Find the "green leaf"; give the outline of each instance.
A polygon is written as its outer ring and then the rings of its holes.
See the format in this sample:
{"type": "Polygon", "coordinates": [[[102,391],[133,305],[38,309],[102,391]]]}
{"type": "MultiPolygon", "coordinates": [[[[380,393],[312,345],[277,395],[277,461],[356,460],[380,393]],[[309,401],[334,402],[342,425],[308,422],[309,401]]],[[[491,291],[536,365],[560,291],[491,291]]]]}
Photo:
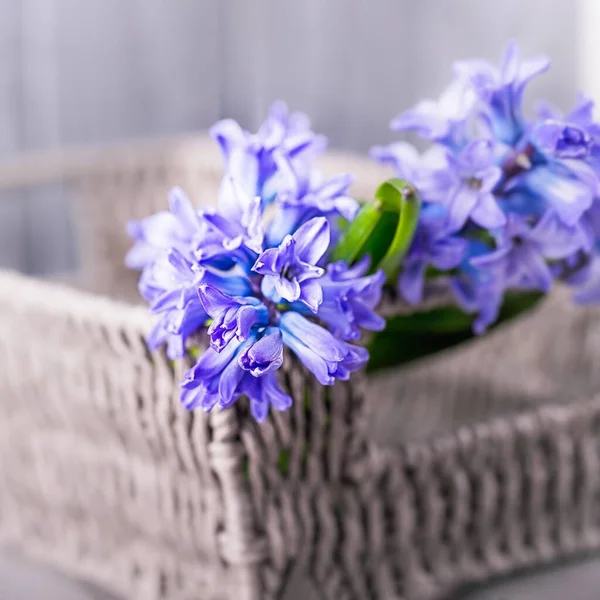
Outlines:
{"type": "Polygon", "coordinates": [[[404,180],[396,179],[391,179],[381,185],[376,192],[376,199],[381,200],[390,212],[398,213],[398,220],[395,233],[384,257],[379,264],[379,268],[385,272],[389,279],[395,279],[400,268],[401,262],[408,250],[416,232],[421,206],[421,201],[414,187],[404,180]]]}
{"type": "Polygon", "coordinates": [[[396,277],[403,258],[410,246],[417,226],[421,203],[414,187],[404,180],[390,179],[382,184],[376,191],[374,200],[363,205],[354,220],[349,224],[333,254],[333,260],[343,260],[350,265],[367,255],[371,256],[371,271],[382,269],[391,280],[396,277]]]}
{"type": "Polygon", "coordinates": [[[364,247],[372,234],[375,230],[382,216],[382,208],[380,203],[373,203],[369,202],[362,205],[355,218],[344,233],[333,253],[333,260],[337,261],[342,260],[349,264],[354,263],[365,255],[364,247]]]}
{"type": "MultiPolygon", "coordinates": [[[[409,315],[402,315],[389,319],[385,330],[375,335],[369,345],[370,359],[368,370],[370,371],[402,365],[465,342],[477,336],[471,331],[475,315],[463,313],[458,307],[448,306],[409,315]]],[[[491,328],[492,329],[535,307],[544,295],[538,292],[507,293],[501,308],[498,320],[491,328]]]]}

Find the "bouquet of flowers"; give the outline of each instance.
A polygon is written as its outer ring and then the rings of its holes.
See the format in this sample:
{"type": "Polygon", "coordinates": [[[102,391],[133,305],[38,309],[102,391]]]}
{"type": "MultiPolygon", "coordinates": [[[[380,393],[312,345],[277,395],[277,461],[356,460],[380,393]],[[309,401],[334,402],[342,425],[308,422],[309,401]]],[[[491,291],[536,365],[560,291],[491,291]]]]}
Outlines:
{"type": "Polygon", "coordinates": [[[243,396],[248,398],[251,413],[259,422],[268,417],[269,409],[286,410],[293,401],[279,384],[277,373],[290,350],[325,387],[367,365],[371,368],[396,365],[465,340],[534,305],[557,281],[576,287],[575,302],[588,303],[600,300],[600,262],[597,249],[600,230],[599,176],[600,126],[592,120],[593,103],[582,95],[567,115],[543,103],[532,120],[521,111],[527,82],[550,67],[547,58],[521,60],[516,44],[509,44],[499,68],[480,59],[456,62],[455,79],[437,100],[424,100],[391,121],[395,131],[413,131],[432,144],[422,155],[406,141],[371,149],[372,158],[394,167],[397,177],[381,184],[374,199],[360,203],[347,194],[353,178],[348,173],[325,179],[315,167],[315,160],[326,147],[326,138],[313,132],[306,116],[289,112],[283,103],[273,103],[267,119],[253,135],[228,118],[216,124],[210,131],[224,158],[224,175],[216,208],[197,210],[180,188],[170,192],[169,210],[129,224],[129,232],[135,242],[126,259],[128,266],[142,271],[138,288],[157,320],[147,342],[152,350],[166,344],[170,359],[192,356],[195,362],[181,383],[183,405],[189,409],[227,408],[243,396]],[[387,305],[402,307],[398,316],[377,312],[383,297],[387,305]],[[432,296],[445,301],[422,310],[432,296]],[[359,344],[366,331],[368,344],[359,344]]]}

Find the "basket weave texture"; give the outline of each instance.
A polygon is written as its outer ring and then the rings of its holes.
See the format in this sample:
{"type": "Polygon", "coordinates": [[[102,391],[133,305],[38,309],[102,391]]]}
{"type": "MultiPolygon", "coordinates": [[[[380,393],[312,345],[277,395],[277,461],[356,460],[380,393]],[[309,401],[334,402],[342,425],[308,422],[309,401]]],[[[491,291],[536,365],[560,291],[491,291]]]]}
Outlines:
{"type": "MultiPolygon", "coordinates": [[[[482,339],[376,378],[361,376],[323,389],[296,361],[287,356],[283,380],[295,403],[287,413],[274,413],[262,426],[252,421],[242,400],[234,409],[208,414],[180,409],[177,384],[186,365],[173,365],[162,353],[149,354],[143,341],[151,320],[144,308],[95,293],[7,272],[0,272],[0,543],[132,600],[272,600],[291,597],[293,585],[303,588],[300,597],[342,600],[427,600],[451,593],[457,586],[600,548],[600,323],[597,310],[574,308],[560,289],[535,313],[503,327],[482,339]]],[[[59,181],[75,192],[71,201],[82,225],[83,264],[87,285],[125,298],[131,297],[134,279],[120,267],[127,243],[122,223],[162,207],[168,186],[181,182],[199,204],[212,200],[221,174],[205,140],[186,140],[163,145],[22,160],[0,171],[0,184],[13,188],[59,181]]],[[[349,158],[345,168],[359,172],[358,195],[368,195],[383,175],[378,169],[349,158]]],[[[345,159],[330,157],[324,162],[339,171],[345,159]]]]}

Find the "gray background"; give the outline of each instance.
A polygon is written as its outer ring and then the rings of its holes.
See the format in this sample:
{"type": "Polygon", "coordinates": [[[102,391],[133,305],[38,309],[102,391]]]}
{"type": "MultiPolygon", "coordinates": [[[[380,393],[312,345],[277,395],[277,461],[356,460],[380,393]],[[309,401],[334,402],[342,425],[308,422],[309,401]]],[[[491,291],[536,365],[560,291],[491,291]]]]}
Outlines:
{"type": "MultiPolygon", "coordinates": [[[[535,91],[566,107],[573,101],[575,84],[577,1],[567,0],[301,0],[0,0],[0,160],[22,152],[78,144],[92,144],[130,138],[153,137],[203,130],[220,117],[232,116],[251,129],[261,121],[271,100],[281,98],[312,115],[315,128],[328,134],[333,147],[365,151],[373,144],[394,139],[387,126],[393,116],[422,97],[435,95],[451,77],[450,66],[456,57],[482,56],[498,60],[506,39],[517,38],[526,54],[546,53],[554,60],[553,72],[535,85],[535,91]]],[[[51,190],[41,194],[0,197],[0,264],[36,274],[61,270],[72,261],[66,213],[61,195],[51,190]]]]}

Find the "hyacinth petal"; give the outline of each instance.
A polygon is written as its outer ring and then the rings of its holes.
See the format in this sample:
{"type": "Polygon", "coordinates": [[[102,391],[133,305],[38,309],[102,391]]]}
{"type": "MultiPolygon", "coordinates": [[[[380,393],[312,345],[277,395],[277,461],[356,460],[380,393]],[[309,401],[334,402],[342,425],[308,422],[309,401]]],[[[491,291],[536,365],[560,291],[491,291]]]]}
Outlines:
{"type": "Polygon", "coordinates": [[[278,264],[280,253],[278,248],[269,248],[262,253],[256,261],[252,268],[254,272],[264,275],[272,275],[278,272],[278,264]]]}
{"type": "Polygon", "coordinates": [[[277,248],[270,248],[261,253],[252,268],[253,271],[263,275],[278,275],[284,268],[292,262],[295,256],[295,239],[288,234],[277,248]]]}
{"type": "Polygon", "coordinates": [[[323,291],[318,281],[312,279],[302,283],[300,290],[299,300],[305,304],[312,312],[316,314],[320,305],[323,303],[323,291]]]}
{"type": "Polygon", "coordinates": [[[210,392],[202,385],[197,386],[199,387],[193,388],[183,389],[180,395],[180,399],[183,406],[188,410],[192,410],[200,407],[203,411],[208,412],[216,405],[219,399],[218,394],[210,392]]]}
{"type": "Polygon", "coordinates": [[[305,223],[292,235],[296,243],[296,255],[298,259],[310,265],[315,265],[323,256],[329,247],[330,241],[330,227],[326,217],[316,217],[305,223]]]}
{"type": "Polygon", "coordinates": [[[224,119],[213,125],[209,130],[209,134],[218,144],[225,158],[228,158],[233,148],[244,143],[247,134],[244,131],[236,121],[232,119],[224,119]]]}
{"type": "Polygon", "coordinates": [[[523,61],[518,70],[516,77],[516,82],[518,91],[521,92],[527,83],[532,79],[548,70],[550,66],[551,62],[548,57],[542,56],[534,57],[523,61]]]}
{"type": "Polygon", "coordinates": [[[382,331],[386,326],[386,320],[375,312],[370,308],[358,300],[353,303],[354,318],[360,323],[361,328],[370,331],[382,331]]]}
{"type": "Polygon", "coordinates": [[[398,287],[399,292],[404,299],[411,304],[415,305],[421,302],[423,298],[424,278],[426,264],[422,261],[412,261],[405,264],[400,276],[398,287]]]}
{"type": "MultiPolygon", "coordinates": [[[[595,103],[593,99],[580,92],[577,97],[574,107],[565,116],[566,121],[582,125],[587,124],[593,124],[595,103]]],[[[553,116],[553,117],[558,115],[558,111],[556,111],[553,116]]]]}
{"type": "Polygon", "coordinates": [[[334,206],[337,213],[346,220],[351,221],[355,218],[358,211],[361,205],[353,198],[346,196],[340,196],[334,199],[334,206]]]}
{"type": "Polygon", "coordinates": [[[275,289],[280,296],[289,302],[294,302],[300,299],[301,293],[301,287],[296,278],[290,280],[282,276],[277,276],[274,278],[275,282],[275,289]]]}
{"type": "Polygon", "coordinates": [[[313,280],[321,277],[325,272],[323,268],[314,266],[303,262],[304,261],[297,260],[296,265],[298,267],[298,271],[296,277],[299,283],[303,284],[309,280],[313,280]]]}
{"type": "Polygon", "coordinates": [[[197,228],[198,216],[190,199],[181,187],[176,186],[169,191],[168,200],[171,213],[177,218],[181,226],[185,228],[191,236],[197,228]]]}
{"type": "Polygon", "coordinates": [[[236,334],[237,338],[242,341],[248,339],[248,338],[253,327],[258,324],[265,325],[268,319],[268,310],[262,303],[257,306],[243,306],[238,310],[236,319],[237,323],[236,334]]]}
{"type": "Polygon", "coordinates": [[[273,153],[274,164],[277,166],[277,172],[265,186],[263,192],[263,197],[268,198],[274,197],[280,194],[289,194],[295,197],[299,195],[301,183],[294,169],[291,159],[281,152],[277,151],[273,153]]]}
{"type": "Polygon", "coordinates": [[[278,328],[272,327],[267,329],[261,338],[245,348],[239,356],[238,361],[241,368],[249,372],[255,377],[259,377],[271,371],[278,369],[283,364],[283,350],[282,333],[278,328]]]}
{"type": "Polygon", "coordinates": [[[479,269],[484,268],[493,270],[504,267],[506,261],[505,260],[509,255],[512,249],[512,245],[508,244],[503,247],[497,249],[481,255],[476,256],[470,259],[470,264],[479,269]]]}
{"type": "Polygon", "coordinates": [[[216,404],[218,400],[218,395],[208,393],[204,386],[199,386],[194,388],[184,389],[181,391],[180,398],[181,403],[186,410],[193,410],[197,408],[200,408],[207,412],[211,410],[216,404]]]}
{"type": "Polygon", "coordinates": [[[246,372],[241,368],[236,360],[231,360],[231,361],[222,372],[218,382],[219,404],[220,408],[226,408],[232,405],[239,395],[238,387],[242,380],[246,372]]]}
{"type": "Polygon", "coordinates": [[[176,289],[172,290],[169,290],[156,296],[149,304],[151,310],[155,312],[159,312],[164,310],[169,307],[178,308],[180,307],[180,302],[182,293],[180,289],[176,289]]]}
{"type": "Polygon", "coordinates": [[[314,323],[297,313],[289,311],[283,314],[280,321],[282,330],[286,331],[307,345],[321,356],[325,361],[336,362],[342,360],[347,352],[346,345],[335,338],[331,333],[322,327],[314,323]]]}
{"type": "Polygon", "coordinates": [[[344,173],[329,178],[320,185],[318,191],[322,194],[328,196],[337,196],[346,194],[349,187],[355,180],[354,176],[348,173],[344,173]]]}
{"type": "Polygon", "coordinates": [[[468,248],[468,243],[465,239],[457,237],[448,237],[436,241],[431,250],[431,264],[440,270],[448,270],[458,266],[462,261],[468,248]]]}
{"type": "Polygon", "coordinates": [[[205,283],[198,286],[198,295],[203,307],[209,316],[214,319],[218,317],[223,311],[232,306],[235,305],[235,301],[229,296],[220,291],[219,289],[211,285],[205,283]]]}
{"type": "Polygon", "coordinates": [[[207,349],[197,362],[186,374],[184,381],[189,380],[200,381],[212,378],[219,375],[237,353],[240,347],[239,343],[232,341],[222,352],[218,353],[211,348],[207,349]]]}
{"type": "Polygon", "coordinates": [[[530,248],[526,248],[520,255],[521,261],[521,268],[527,271],[524,283],[529,287],[540,290],[544,292],[548,292],[552,286],[553,282],[552,274],[547,263],[541,255],[530,248]]]}
{"type": "Polygon", "coordinates": [[[520,53],[518,45],[513,39],[507,45],[502,56],[500,68],[500,78],[503,83],[508,83],[514,81],[518,74],[520,58],[520,53]]]}
{"type": "Polygon", "coordinates": [[[124,263],[127,268],[134,270],[141,270],[148,264],[155,259],[157,255],[157,251],[148,244],[140,244],[138,243],[133,246],[126,254],[124,263]]]}
{"type": "Polygon", "coordinates": [[[478,191],[465,186],[460,188],[455,194],[448,209],[448,214],[447,227],[450,232],[455,232],[461,229],[467,221],[472,212],[476,207],[479,200],[479,195],[478,191]]]}
{"type": "Polygon", "coordinates": [[[140,221],[133,221],[128,224],[128,230],[131,236],[135,239],[142,239],[152,246],[162,249],[167,249],[173,242],[177,238],[178,224],[176,217],[171,212],[161,211],[140,221]]]}
{"type": "Polygon", "coordinates": [[[146,343],[149,349],[152,351],[156,350],[162,346],[166,340],[168,334],[162,322],[163,321],[157,321],[153,326],[150,332],[146,338],[146,343]]]}
{"type": "Polygon", "coordinates": [[[557,143],[560,138],[563,127],[563,125],[559,120],[549,119],[535,127],[532,137],[538,148],[544,153],[551,154],[555,151],[557,143]]]}
{"type": "Polygon", "coordinates": [[[477,203],[470,216],[472,220],[485,229],[494,229],[502,226],[506,224],[506,217],[504,213],[498,205],[494,196],[490,193],[484,193],[479,195],[477,203]]]}
{"type": "Polygon", "coordinates": [[[583,227],[579,223],[573,226],[567,226],[563,222],[553,210],[548,210],[536,225],[531,234],[532,239],[539,245],[540,249],[544,256],[552,260],[556,260],[568,257],[579,250],[589,250],[589,237],[583,227]]]}
{"type": "Polygon", "coordinates": [[[326,361],[308,346],[286,330],[282,330],[284,344],[292,350],[300,360],[314,375],[322,385],[333,385],[335,378],[331,375],[326,361]]]}
{"type": "Polygon", "coordinates": [[[242,183],[243,179],[231,176],[226,176],[223,180],[219,191],[218,206],[220,215],[225,219],[229,219],[234,223],[240,222],[250,206],[252,196],[246,190],[242,183]]]}
{"type": "Polygon", "coordinates": [[[437,103],[432,100],[423,100],[416,104],[413,108],[408,110],[394,118],[390,124],[390,128],[394,131],[414,131],[421,137],[433,140],[442,139],[449,133],[449,122],[439,112],[437,103]]]}
{"type": "Polygon", "coordinates": [[[369,152],[370,157],[383,164],[388,164],[394,168],[398,177],[411,181],[415,179],[416,172],[420,163],[420,156],[416,149],[410,144],[406,142],[396,142],[386,146],[376,146],[371,148],[369,152]]]}
{"type": "Polygon", "coordinates": [[[312,147],[316,136],[311,132],[299,132],[292,134],[288,134],[283,146],[286,152],[292,159],[296,157],[306,150],[312,147]]]}
{"type": "Polygon", "coordinates": [[[471,142],[462,150],[458,158],[459,165],[463,168],[471,172],[477,172],[489,167],[492,161],[494,149],[493,142],[487,139],[479,139],[471,142]]]}
{"type": "Polygon", "coordinates": [[[365,366],[369,358],[369,353],[367,349],[361,346],[358,346],[347,344],[348,352],[342,363],[345,368],[354,371],[365,366]]]}
{"type": "Polygon", "coordinates": [[[562,175],[545,168],[537,168],[528,173],[525,179],[527,186],[536,193],[548,201],[561,219],[566,225],[573,226],[577,223],[583,214],[591,205],[596,191],[579,180],[562,175]]]}
{"type": "Polygon", "coordinates": [[[277,381],[275,373],[269,373],[262,378],[263,392],[264,396],[269,399],[270,404],[275,410],[284,411],[291,407],[292,403],[292,397],[282,391],[277,381]]]}
{"type": "Polygon", "coordinates": [[[250,397],[250,410],[252,415],[256,421],[260,423],[264,422],[267,418],[269,411],[269,403],[265,398],[261,396],[262,397],[250,397]]]}
{"type": "Polygon", "coordinates": [[[478,173],[481,183],[480,189],[481,193],[491,193],[503,177],[503,172],[501,168],[495,166],[491,166],[484,169],[478,173]]]}

